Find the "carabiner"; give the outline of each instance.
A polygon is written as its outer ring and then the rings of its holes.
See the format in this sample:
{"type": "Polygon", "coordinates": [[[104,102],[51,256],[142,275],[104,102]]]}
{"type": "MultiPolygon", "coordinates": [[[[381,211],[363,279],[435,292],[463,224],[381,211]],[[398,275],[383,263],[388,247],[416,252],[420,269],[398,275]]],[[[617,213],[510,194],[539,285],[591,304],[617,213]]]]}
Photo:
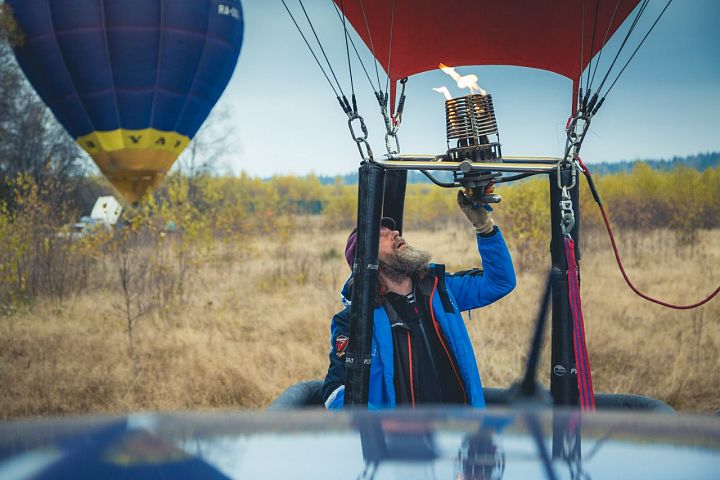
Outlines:
{"type": "Polygon", "coordinates": [[[387,133],[386,132],[385,138],[386,148],[389,155],[399,154],[400,149],[399,140],[396,134],[396,129],[394,129],[387,133]],[[390,143],[390,136],[394,139],[395,144],[395,148],[393,149],[390,143]]]}
{"type": "Polygon", "coordinates": [[[557,176],[557,187],[561,190],[565,188],[570,189],[574,188],[577,182],[577,168],[574,162],[569,160],[566,156],[566,158],[558,162],[556,166],[557,176]],[[563,185],[562,177],[562,169],[567,165],[571,170],[571,183],[569,186],[563,185]]]}
{"type": "Polygon", "coordinates": [[[353,140],[357,142],[363,140],[367,140],[368,135],[368,131],[365,123],[363,117],[357,114],[353,114],[349,116],[348,124],[353,140]],[[363,136],[356,135],[353,125],[354,120],[359,120],[361,129],[363,136]]]}
{"type": "Polygon", "coordinates": [[[367,140],[368,132],[364,119],[359,114],[349,115],[348,125],[352,138],[356,142],[362,159],[373,160],[373,155],[372,150],[367,140]],[[353,125],[353,121],[359,120],[361,130],[363,134],[362,136],[356,134],[353,125]],[[363,152],[362,144],[365,146],[366,152],[363,152]]]}

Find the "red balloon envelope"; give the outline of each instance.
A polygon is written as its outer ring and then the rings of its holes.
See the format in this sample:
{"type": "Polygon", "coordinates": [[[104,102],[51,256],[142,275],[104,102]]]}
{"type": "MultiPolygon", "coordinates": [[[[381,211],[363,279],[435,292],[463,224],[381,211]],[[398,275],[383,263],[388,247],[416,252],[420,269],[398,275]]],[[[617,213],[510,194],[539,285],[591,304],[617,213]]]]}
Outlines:
{"type": "Polygon", "coordinates": [[[512,65],[530,67],[551,71],[572,79],[576,86],[583,70],[637,5],[638,0],[334,0],[388,74],[394,89],[395,81],[414,74],[438,68],[440,62],[450,66],[465,65],[512,65]]]}

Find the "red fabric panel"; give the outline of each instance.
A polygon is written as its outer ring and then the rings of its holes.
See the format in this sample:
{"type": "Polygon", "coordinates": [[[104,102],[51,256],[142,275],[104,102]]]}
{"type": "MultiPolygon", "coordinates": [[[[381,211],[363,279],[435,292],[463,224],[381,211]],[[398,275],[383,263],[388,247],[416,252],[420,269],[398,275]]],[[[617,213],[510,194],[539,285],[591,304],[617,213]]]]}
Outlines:
{"type": "Polygon", "coordinates": [[[610,25],[609,39],[639,2],[638,0],[335,0],[353,26],[394,81],[407,76],[438,68],[439,62],[450,66],[467,65],[511,65],[531,67],[551,71],[576,81],[592,56],[600,50],[607,30],[610,25]],[[591,45],[596,6],[598,4],[597,30],[592,51],[591,45]],[[393,3],[395,9],[391,43],[391,26],[393,3]],[[611,25],[610,21],[617,6],[617,10],[611,25]],[[580,50],[584,50],[581,63],[580,50]]]}

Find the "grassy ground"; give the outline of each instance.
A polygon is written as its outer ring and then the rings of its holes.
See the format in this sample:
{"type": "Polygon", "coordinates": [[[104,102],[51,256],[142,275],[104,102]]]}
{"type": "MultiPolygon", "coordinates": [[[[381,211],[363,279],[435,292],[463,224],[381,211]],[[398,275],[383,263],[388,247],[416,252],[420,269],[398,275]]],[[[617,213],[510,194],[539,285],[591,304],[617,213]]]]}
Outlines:
{"type": "MultiPolygon", "coordinates": [[[[289,239],[257,238],[238,247],[224,261],[204,263],[192,277],[189,292],[181,300],[136,320],[133,353],[130,357],[126,325],[118,305],[121,301],[120,289],[98,288],[61,302],[43,301],[0,319],[0,411],[3,418],[72,413],[223,408],[262,408],[291,383],[325,376],[329,346],[329,319],[340,307],[338,291],[349,272],[342,253],[347,232],[326,231],[318,224],[301,229],[289,239]]],[[[602,234],[586,236],[582,262],[582,289],[588,344],[596,391],[633,393],[657,397],[686,412],[720,410],[720,298],[692,312],[669,310],[640,300],[625,286],[602,234]]],[[[643,290],[670,301],[688,303],[704,296],[720,283],[720,231],[702,232],[697,246],[677,248],[670,233],[658,231],[626,234],[621,246],[627,253],[628,273],[643,290]]],[[[468,322],[485,386],[506,386],[520,376],[542,287],[547,258],[519,272],[517,290],[488,308],[473,311],[468,322]]],[[[470,228],[464,227],[441,231],[407,231],[407,240],[434,253],[434,261],[447,264],[450,271],[479,265],[470,228]]],[[[542,360],[542,379],[548,378],[549,356],[547,347],[542,360]]]]}

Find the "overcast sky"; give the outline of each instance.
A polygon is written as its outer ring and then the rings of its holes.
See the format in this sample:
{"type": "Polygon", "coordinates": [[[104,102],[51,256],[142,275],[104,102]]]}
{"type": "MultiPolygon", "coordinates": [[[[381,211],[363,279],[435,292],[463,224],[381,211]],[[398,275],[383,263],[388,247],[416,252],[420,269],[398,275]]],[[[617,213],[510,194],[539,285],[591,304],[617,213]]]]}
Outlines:
{"type": "MultiPolygon", "coordinates": [[[[233,78],[216,107],[231,113],[221,126],[227,130],[231,147],[222,162],[231,170],[265,177],[275,174],[343,174],[356,170],[360,157],[348,131],[346,117],[279,0],[249,0],[244,2],[245,40],[233,78]]],[[[623,75],[594,121],[582,150],[587,163],[645,158],[663,158],[720,150],[720,0],[675,0],[623,75]]],[[[571,80],[556,74],[522,67],[466,66],[457,68],[461,74],[477,74],[481,86],[493,95],[504,155],[561,155],[564,144],[564,126],[571,108],[571,80]]],[[[434,71],[412,76],[408,83],[404,121],[398,133],[403,153],[440,153],[446,150],[443,97],[431,89],[446,84],[454,94],[461,94],[444,73],[434,71]]],[[[349,90],[342,28],[329,0],[304,1],[344,89],[349,90]]],[[[368,82],[355,65],[355,84],[361,113],[367,121],[374,152],[384,153],[384,127],[368,82]]],[[[653,0],[634,36],[637,43],[666,1],[653,0]]],[[[619,44],[617,35],[607,46],[602,59],[611,59],[619,44]]],[[[367,67],[371,69],[370,56],[361,41],[356,42],[364,52],[367,67]]],[[[299,12],[296,0],[286,0],[289,6],[299,12]]]]}

